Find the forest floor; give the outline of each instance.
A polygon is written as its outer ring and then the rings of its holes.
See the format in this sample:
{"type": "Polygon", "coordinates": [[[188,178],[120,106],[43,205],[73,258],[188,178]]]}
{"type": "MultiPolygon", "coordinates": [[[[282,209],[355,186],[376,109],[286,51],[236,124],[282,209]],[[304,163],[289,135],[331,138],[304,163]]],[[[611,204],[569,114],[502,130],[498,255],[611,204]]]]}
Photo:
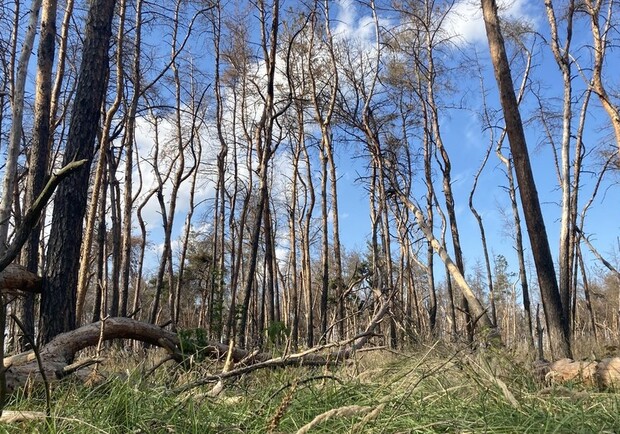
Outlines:
{"type": "MultiPolygon", "coordinates": [[[[478,433],[620,433],[620,393],[599,390],[592,386],[580,384],[549,385],[537,378],[530,363],[517,361],[515,356],[503,351],[487,350],[474,352],[435,345],[398,353],[385,350],[361,351],[344,364],[329,368],[291,367],[253,371],[239,378],[225,381],[223,390],[217,397],[210,396],[213,384],[179,392],[178,388],[204,376],[223,370],[220,363],[204,361],[183,367],[170,362],[152,371],[156,358],[153,350],[147,355],[117,349],[99,369],[103,376],[90,384],[74,377],[52,385],[50,415],[46,420],[0,425],[0,432],[17,433],[197,433],[433,433],[437,432],[478,433]]],[[[45,393],[42,387],[15,393],[6,405],[9,410],[47,411],[45,393]]]]}

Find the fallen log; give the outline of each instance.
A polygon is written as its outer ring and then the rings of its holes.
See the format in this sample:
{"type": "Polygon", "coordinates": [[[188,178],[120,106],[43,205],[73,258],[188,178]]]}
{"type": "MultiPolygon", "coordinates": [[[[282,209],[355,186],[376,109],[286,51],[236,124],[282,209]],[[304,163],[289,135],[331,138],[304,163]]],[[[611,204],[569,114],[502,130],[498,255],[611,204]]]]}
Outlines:
{"type": "MultiPolygon", "coordinates": [[[[140,341],[163,348],[170,352],[177,361],[181,361],[182,357],[179,346],[179,341],[177,335],[158,326],[127,318],[108,318],[102,325],[102,321],[83,326],[78,329],[59,335],[39,350],[42,368],[48,380],[60,379],[75,371],[71,369],[76,353],[88,347],[96,346],[100,340],[129,339],[140,341]]],[[[30,351],[4,358],[4,365],[6,372],[7,391],[10,393],[31,381],[38,382],[42,381],[40,370],[34,351],[30,351]]]]}
{"type": "Polygon", "coordinates": [[[597,363],[588,361],[574,361],[568,358],[555,361],[549,365],[549,371],[546,375],[546,379],[553,382],[562,383],[570,381],[577,381],[589,385],[594,385],[596,381],[597,369],[597,363]]]}
{"type": "Polygon", "coordinates": [[[615,357],[611,358],[607,358],[598,363],[597,368],[597,375],[598,385],[603,388],[615,388],[620,386],[620,357],[615,357]]]}
{"type": "Polygon", "coordinates": [[[23,422],[28,421],[40,421],[45,420],[47,416],[45,413],[36,411],[19,411],[3,410],[2,414],[0,417],[0,422],[8,424],[23,422]]]}
{"type": "MultiPolygon", "coordinates": [[[[243,366],[216,374],[205,376],[193,382],[184,385],[176,389],[177,393],[185,392],[191,389],[212,383],[216,383],[225,379],[238,377],[259,369],[272,368],[279,368],[289,366],[324,366],[337,363],[350,357],[366,344],[386,314],[389,308],[391,296],[385,298],[377,310],[363,333],[345,341],[331,343],[311,348],[296,354],[288,354],[278,357],[273,357],[267,353],[260,353],[254,354],[246,352],[246,357],[242,358],[243,366]],[[317,354],[332,348],[339,348],[324,354],[317,354]]],[[[219,354],[225,354],[224,350],[229,351],[224,345],[219,344],[219,354]]],[[[244,350],[236,350],[235,357],[243,356],[244,350]]]]}
{"type": "Polygon", "coordinates": [[[357,336],[350,340],[319,346],[297,353],[276,357],[267,356],[267,353],[260,353],[253,357],[252,356],[243,361],[243,365],[235,369],[224,371],[220,373],[204,376],[193,382],[185,384],[175,389],[176,392],[181,393],[197,387],[244,375],[257,370],[271,368],[281,368],[291,366],[328,366],[336,364],[349,357],[353,353],[349,349],[330,352],[326,354],[316,354],[330,348],[343,346],[359,339],[362,336],[357,336]]]}
{"type": "Polygon", "coordinates": [[[542,363],[539,362],[536,369],[542,376],[546,382],[556,383],[577,382],[589,386],[596,386],[602,389],[608,389],[620,386],[620,357],[604,358],[601,362],[593,361],[577,361],[567,358],[558,360],[551,363],[546,362],[542,363]]]}
{"type": "MultiPolygon", "coordinates": [[[[7,392],[11,393],[29,382],[39,382],[60,379],[75,371],[73,362],[76,354],[83,349],[97,345],[101,341],[117,339],[132,339],[163,348],[180,364],[184,359],[182,344],[177,334],[163,329],[159,326],[119,316],[83,326],[73,331],[61,334],[39,350],[39,363],[34,350],[3,358],[6,375],[7,392]],[[40,375],[42,368],[44,376],[40,375]]],[[[294,365],[323,365],[339,362],[349,357],[367,343],[388,310],[390,297],[385,297],[364,332],[347,341],[327,344],[298,353],[274,358],[271,353],[252,352],[215,342],[209,342],[201,350],[202,355],[214,359],[222,359],[228,355],[233,363],[243,366],[224,373],[206,377],[196,382],[183,386],[182,390],[187,390],[197,386],[226,378],[242,375],[256,369],[279,367],[294,365]],[[331,348],[338,348],[326,354],[316,354],[331,348]]],[[[98,360],[88,360],[84,364],[98,363],[98,360]]],[[[77,366],[82,366],[79,361],[77,366]]]]}

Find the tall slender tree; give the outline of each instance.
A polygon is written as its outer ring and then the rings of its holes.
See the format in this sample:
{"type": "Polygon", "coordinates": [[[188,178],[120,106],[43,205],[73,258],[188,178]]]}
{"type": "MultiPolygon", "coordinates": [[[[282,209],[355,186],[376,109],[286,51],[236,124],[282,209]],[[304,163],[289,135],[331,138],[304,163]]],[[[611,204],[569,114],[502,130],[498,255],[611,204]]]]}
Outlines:
{"type": "Polygon", "coordinates": [[[74,329],[76,324],[76,293],[83,220],[86,208],[90,169],[105,89],[109,58],[108,52],[111,35],[111,28],[116,0],[93,0],[90,5],[86,21],[82,59],[67,140],[63,160],[64,164],[85,158],[89,162],[74,173],[59,187],[54,200],[54,212],[50,234],[47,266],[41,308],[41,341],[47,342],[60,333],[74,329]]]}
{"type": "MultiPolygon", "coordinates": [[[[33,0],[29,15],[29,21],[18,62],[12,89],[12,117],[8,148],[0,202],[0,252],[4,252],[7,242],[13,205],[14,192],[17,178],[17,162],[21,148],[26,81],[31,52],[32,54],[42,0],[33,0]]],[[[19,22],[17,18],[15,25],[19,22]]]]}
{"type": "Polygon", "coordinates": [[[512,77],[500,24],[496,0],[482,0],[483,16],[496,80],[498,85],[511,151],[514,161],[521,200],[542,296],[547,324],[554,339],[554,356],[570,357],[572,353],[571,348],[569,323],[564,314],[549,243],[531,166],[523,126],[513,85],[512,77]]]}
{"type": "Polygon", "coordinates": [[[265,69],[265,76],[266,82],[260,117],[253,130],[253,141],[258,154],[258,166],[257,171],[259,176],[258,201],[255,217],[255,222],[252,230],[248,271],[245,284],[238,331],[239,335],[238,343],[246,346],[247,328],[250,303],[255,282],[255,273],[257,269],[257,265],[260,235],[263,226],[265,209],[268,204],[270,172],[270,162],[275,151],[274,141],[272,136],[275,120],[284,113],[287,107],[276,107],[275,80],[279,28],[280,24],[280,0],[273,0],[270,12],[265,2],[261,0],[258,4],[261,26],[261,44],[265,69]]]}
{"type": "MultiPolygon", "coordinates": [[[[43,189],[49,163],[51,126],[52,68],[54,60],[56,29],[57,0],[46,0],[43,4],[42,9],[40,39],[37,51],[37,66],[33,138],[29,156],[27,185],[25,203],[30,206],[43,189]]],[[[24,333],[33,339],[35,328],[35,301],[34,294],[27,294],[26,296],[18,299],[18,316],[25,328],[24,333]]],[[[41,234],[41,228],[38,224],[33,230],[25,247],[24,252],[23,263],[30,272],[37,273],[39,268],[39,245],[41,234]]],[[[17,349],[23,351],[30,345],[27,336],[21,336],[18,341],[17,349]]]]}

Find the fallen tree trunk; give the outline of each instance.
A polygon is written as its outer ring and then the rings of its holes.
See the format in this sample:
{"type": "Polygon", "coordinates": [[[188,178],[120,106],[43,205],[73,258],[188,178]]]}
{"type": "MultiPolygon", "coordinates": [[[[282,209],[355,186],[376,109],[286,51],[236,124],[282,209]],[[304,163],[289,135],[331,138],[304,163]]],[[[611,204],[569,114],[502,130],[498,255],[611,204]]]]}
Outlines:
{"type": "Polygon", "coordinates": [[[620,386],[620,357],[604,358],[601,362],[593,361],[574,361],[568,358],[561,359],[551,363],[543,363],[539,365],[538,370],[543,376],[546,381],[558,383],[573,382],[578,382],[587,385],[595,385],[602,389],[612,389],[620,386]]]}
{"type": "Polygon", "coordinates": [[[599,387],[606,388],[618,388],[620,385],[620,357],[614,357],[612,358],[606,358],[599,362],[596,368],[597,377],[596,377],[599,387]]]}
{"type": "MultiPolygon", "coordinates": [[[[240,361],[245,365],[234,369],[230,369],[220,373],[205,376],[193,382],[184,385],[176,389],[177,392],[184,392],[197,387],[231,378],[235,378],[256,370],[268,368],[279,368],[289,366],[323,366],[338,363],[352,356],[355,352],[363,347],[374,334],[376,329],[388,311],[390,302],[395,293],[394,291],[390,297],[384,297],[381,304],[377,309],[370,322],[363,333],[345,341],[337,342],[311,348],[300,353],[288,354],[278,357],[273,357],[267,353],[252,354],[238,349],[232,359],[236,361],[239,356],[246,354],[240,361]],[[318,354],[332,348],[339,348],[324,354],[318,354]]],[[[217,344],[222,346],[218,349],[220,355],[226,354],[227,349],[225,345],[217,344]]]]}
{"type": "MultiPolygon", "coordinates": [[[[75,330],[57,336],[39,351],[40,366],[34,351],[25,352],[4,358],[4,365],[6,372],[7,392],[11,392],[26,385],[29,381],[42,382],[41,368],[49,381],[60,379],[87,365],[101,361],[90,359],[73,363],[76,354],[83,349],[95,346],[101,341],[117,339],[129,339],[139,341],[166,349],[175,361],[180,362],[184,360],[182,345],[177,334],[163,329],[156,325],[119,316],[83,326],[75,330]]],[[[271,353],[251,352],[236,348],[229,349],[227,345],[216,342],[210,342],[200,350],[203,356],[214,359],[223,359],[229,352],[232,363],[243,365],[245,369],[238,368],[225,375],[219,374],[216,378],[232,377],[265,367],[279,367],[291,365],[323,365],[338,362],[349,357],[356,350],[360,349],[373,334],[388,310],[390,299],[386,297],[376,311],[372,319],[363,333],[347,341],[329,344],[313,348],[297,354],[291,354],[274,358],[271,353]],[[332,348],[338,348],[326,354],[316,354],[332,348]]],[[[184,387],[187,389],[211,382],[211,377],[184,387]]]]}
{"type": "Polygon", "coordinates": [[[317,353],[325,350],[331,348],[345,345],[363,337],[368,337],[371,335],[365,334],[356,337],[348,341],[335,343],[312,348],[302,352],[276,357],[269,357],[265,359],[266,353],[260,353],[255,356],[251,354],[244,360],[241,361],[243,366],[231,370],[227,370],[220,373],[204,376],[194,382],[188,383],[176,389],[176,392],[184,392],[194,388],[212,383],[216,383],[225,379],[235,378],[257,370],[269,368],[281,368],[289,366],[323,366],[336,364],[349,357],[353,352],[349,350],[345,351],[341,350],[330,352],[325,355],[317,353]]]}
{"type": "Polygon", "coordinates": [[[8,424],[30,421],[41,421],[45,420],[47,416],[45,413],[36,411],[19,411],[3,410],[2,415],[0,418],[0,422],[8,424]]]}
{"type": "MultiPolygon", "coordinates": [[[[59,335],[41,349],[39,353],[41,361],[41,366],[47,379],[51,380],[62,378],[76,370],[71,367],[75,356],[78,351],[97,345],[100,340],[125,339],[137,340],[153,345],[164,348],[172,354],[177,362],[182,359],[179,346],[179,340],[176,334],[165,330],[156,325],[145,323],[127,318],[110,318],[102,322],[98,322],[86,325],[76,330],[59,335]]],[[[20,387],[26,385],[28,381],[41,382],[42,378],[34,350],[4,358],[4,365],[6,372],[7,391],[11,392],[20,387]]]]}

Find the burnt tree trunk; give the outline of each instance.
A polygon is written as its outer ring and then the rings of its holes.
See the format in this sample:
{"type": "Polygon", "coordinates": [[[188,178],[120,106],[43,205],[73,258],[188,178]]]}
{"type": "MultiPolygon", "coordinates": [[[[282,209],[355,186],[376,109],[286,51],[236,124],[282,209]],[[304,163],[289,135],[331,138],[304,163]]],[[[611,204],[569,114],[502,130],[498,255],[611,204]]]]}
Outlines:
{"type": "Polygon", "coordinates": [[[515,93],[509,64],[500,27],[496,0],[482,0],[483,13],[490,51],[500,95],[500,100],[503,111],[517,178],[522,205],[539,282],[547,324],[554,341],[553,353],[557,357],[571,357],[570,330],[568,319],[564,315],[552,257],[530,161],[521,118],[515,93]]]}
{"type": "Polygon", "coordinates": [[[73,173],[58,189],[54,202],[54,211],[49,241],[48,257],[41,308],[41,342],[48,342],[58,334],[75,328],[76,320],[76,292],[83,219],[85,214],[91,161],[93,156],[95,139],[97,134],[109,62],[108,48],[111,36],[111,26],[116,0],[94,0],[91,4],[87,17],[82,60],[64,157],[63,165],[79,159],[85,159],[89,161],[73,173]]]}

